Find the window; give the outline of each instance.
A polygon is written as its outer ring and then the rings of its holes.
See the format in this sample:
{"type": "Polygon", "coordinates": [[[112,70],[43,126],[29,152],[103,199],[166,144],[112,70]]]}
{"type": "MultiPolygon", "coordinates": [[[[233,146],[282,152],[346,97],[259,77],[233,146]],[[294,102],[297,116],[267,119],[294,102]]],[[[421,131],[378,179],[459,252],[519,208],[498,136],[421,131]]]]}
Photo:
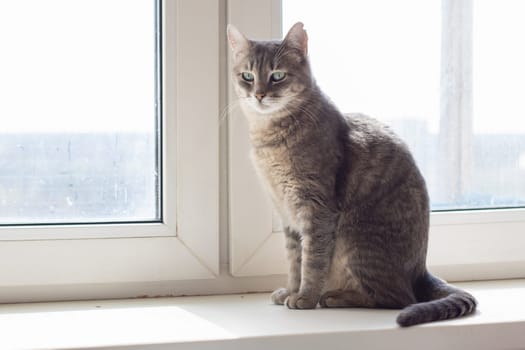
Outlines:
{"type": "Polygon", "coordinates": [[[4,54],[0,55],[0,93],[2,100],[0,107],[1,124],[0,141],[0,225],[14,224],[161,221],[160,178],[160,66],[159,8],[157,1],[96,1],[74,2],[63,0],[0,3],[0,40],[4,54]]]}
{"type": "Polygon", "coordinates": [[[334,9],[330,17],[319,16],[317,3],[294,0],[283,0],[283,28],[288,28],[300,18],[308,24],[311,45],[317,49],[310,54],[313,68],[320,85],[344,112],[365,112],[391,125],[408,142],[427,181],[433,210],[511,207],[525,206],[525,188],[522,180],[525,170],[520,162],[525,150],[525,124],[519,116],[525,113],[519,97],[514,95],[525,76],[525,72],[518,62],[524,55],[523,49],[512,37],[525,30],[525,26],[514,14],[524,11],[520,1],[432,1],[423,3],[415,0],[388,1],[384,0],[339,2],[329,1],[322,5],[334,9]],[[339,54],[335,63],[334,52],[339,54]]]}
{"type": "MultiPolygon", "coordinates": [[[[467,1],[437,0],[425,3],[416,0],[324,1],[283,0],[270,2],[258,13],[272,13],[263,19],[255,19],[235,8],[230,10],[231,22],[253,38],[278,38],[296,21],[303,21],[309,34],[309,53],[314,73],[321,87],[344,112],[363,112],[390,124],[408,143],[427,180],[432,206],[429,258],[430,269],[447,278],[462,279],[522,276],[525,258],[515,245],[524,241],[525,220],[522,158],[525,151],[525,126],[520,117],[523,111],[518,95],[519,85],[525,76],[522,66],[523,51],[516,38],[525,28],[516,14],[523,12],[521,1],[467,1]]],[[[236,125],[230,126],[232,148],[230,162],[232,246],[231,269],[235,275],[262,275],[286,271],[284,253],[275,257],[274,251],[283,245],[280,223],[264,193],[255,190],[257,182],[246,156],[236,150],[249,147],[244,127],[236,118],[236,125]],[[246,193],[249,187],[253,203],[247,204],[246,193]],[[250,239],[241,236],[250,231],[250,239]]]]}
{"type": "MultiPolygon", "coordinates": [[[[20,84],[25,94],[18,94],[2,81],[0,154],[18,154],[17,144],[26,149],[28,157],[0,170],[0,259],[0,302],[121,297],[131,297],[173,293],[173,281],[193,279],[215,279],[219,269],[218,216],[218,148],[219,82],[218,49],[219,6],[204,6],[205,0],[157,1],[54,1],[25,3],[22,12],[16,4],[10,4],[10,14],[0,13],[14,19],[16,24],[35,13],[42,18],[40,33],[26,34],[25,30],[2,29],[1,39],[22,48],[3,52],[1,60],[12,60],[11,65],[22,70],[17,81],[6,67],[0,67],[14,85],[20,84]],[[24,47],[25,36],[42,39],[30,42],[44,51],[28,57],[24,47]],[[33,105],[40,105],[47,122],[35,118],[33,105]],[[11,120],[7,114],[20,113],[21,122],[11,120]],[[19,167],[31,169],[32,173],[21,175],[19,167]],[[16,197],[6,195],[16,187],[16,197]],[[61,39],[44,38],[51,33],[61,39]],[[49,210],[53,200],[60,204],[49,210]],[[10,98],[6,103],[3,98],[6,93],[10,98]],[[204,87],[197,81],[208,81],[204,87]],[[195,46],[195,41],[207,44],[195,46]],[[9,205],[2,207],[4,199],[9,205]],[[7,207],[14,212],[5,213],[7,207]]],[[[30,21],[23,26],[32,32],[40,30],[30,21]]]]}
{"type": "MultiPolygon", "coordinates": [[[[69,1],[54,12],[46,12],[45,2],[37,2],[47,22],[63,23],[80,7],[105,6],[100,16],[110,16],[108,31],[122,29],[134,6],[149,8],[136,14],[150,23],[138,21],[110,44],[108,52],[118,53],[133,30],[133,44],[140,44],[139,23],[143,23],[148,40],[142,42],[144,62],[136,63],[145,69],[140,96],[117,106],[102,129],[89,130],[96,133],[133,133],[140,129],[141,137],[128,139],[135,143],[134,156],[118,155],[124,148],[117,147],[115,134],[101,141],[102,148],[117,152],[109,167],[119,168],[101,197],[104,202],[111,196],[118,201],[101,209],[104,213],[64,211],[79,208],[80,190],[67,174],[65,183],[75,186],[62,188],[61,207],[29,215],[25,209],[0,215],[0,302],[106,298],[268,290],[283,282],[286,268],[283,234],[249,160],[249,143],[246,121],[237,108],[223,108],[235,100],[228,69],[228,50],[225,33],[226,23],[233,23],[253,39],[281,38],[283,27],[300,15],[311,35],[310,50],[313,58],[320,53],[314,36],[337,24],[334,20],[319,30],[315,20],[291,9],[292,0],[235,0],[219,1],[197,0],[69,1]],[[125,123],[118,116],[122,109],[136,114],[141,121],[125,123]],[[144,160],[138,169],[131,165],[141,153],[144,160]],[[156,22],[158,34],[152,36],[151,27],[156,22]],[[135,104],[144,99],[144,112],[135,104]],[[115,4],[119,11],[105,12],[115,4]],[[151,15],[151,9],[157,9],[157,17],[151,15]],[[131,179],[124,173],[131,169],[131,179]]],[[[373,75],[384,84],[380,95],[370,94],[369,80],[349,79],[355,85],[347,108],[345,100],[337,101],[343,109],[360,110],[389,121],[408,141],[423,168],[435,173],[431,164],[444,146],[461,151],[465,149],[445,140],[463,140],[463,131],[469,130],[473,153],[468,157],[452,152],[457,159],[469,159],[473,170],[478,165],[491,181],[484,184],[483,177],[471,172],[467,178],[470,187],[460,187],[454,196],[433,201],[434,209],[447,209],[431,214],[429,267],[442,277],[454,280],[490,278],[524,277],[525,214],[521,207],[521,182],[514,181],[522,168],[521,123],[509,111],[519,113],[521,108],[512,81],[523,74],[518,63],[523,61],[518,47],[500,42],[499,36],[519,35],[521,22],[512,20],[519,12],[515,6],[512,15],[498,13],[517,5],[519,0],[472,2],[471,10],[450,5],[448,15],[443,4],[461,3],[468,7],[469,1],[420,3],[401,0],[388,5],[391,17],[406,18],[402,25],[383,19],[394,33],[410,35],[385,44],[381,34],[381,22],[377,21],[375,41],[360,40],[372,32],[360,30],[354,39],[372,47],[361,47],[364,78],[373,75]],[[455,138],[439,139],[443,101],[451,101],[450,106],[464,106],[463,99],[451,92],[466,94],[470,89],[449,88],[442,81],[443,28],[458,28],[447,47],[455,48],[468,23],[449,25],[443,23],[472,14],[471,50],[472,56],[472,128],[448,128],[456,133],[455,138]],[[398,72],[371,70],[367,63],[382,61],[365,53],[382,51],[386,45],[403,47],[420,61],[406,67],[402,50],[391,58],[405,69],[398,72]],[[507,18],[496,28],[487,26],[487,13],[507,18]],[[483,161],[497,144],[500,152],[495,166],[483,161]],[[513,52],[488,59],[484,51],[497,44],[499,52],[513,52]],[[506,116],[485,117],[500,107],[506,111],[506,116]],[[512,124],[513,137],[499,127],[512,124]],[[409,40],[415,40],[422,49],[415,50],[409,40]],[[378,108],[377,98],[385,101],[383,110],[378,108]],[[483,133],[490,129],[495,134],[487,139],[483,133]],[[465,208],[496,207],[506,208],[475,210],[465,208]],[[502,92],[501,84],[508,86],[508,92],[502,92]],[[405,96],[397,83],[409,92],[405,96]],[[388,88],[395,89],[390,97],[388,88]]],[[[9,133],[4,120],[8,104],[0,98],[0,154],[0,210],[12,185],[2,185],[7,173],[3,157],[12,143],[9,138],[27,134],[11,124],[9,133]]],[[[320,17],[331,18],[343,12],[338,6],[371,6],[382,2],[354,0],[346,2],[301,2],[303,9],[314,8],[320,17]]],[[[52,155],[45,161],[39,155],[49,153],[60,138],[40,136],[36,156],[39,162],[59,161],[52,155]]],[[[322,65],[313,66],[323,87],[336,99],[340,87],[323,80],[322,65]]],[[[447,81],[452,84],[469,65],[449,64],[456,69],[447,81]]],[[[61,132],[101,123],[73,123],[61,132]]],[[[450,123],[464,122],[464,114],[456,113],[450,123]]],[[[16,31],[10,29],[6,37],[3,28],[0,37],[17,38],[16,31]]],[[[345,58],[342,49],[332,59],[334,63],[345,58]]],[[[42,130],[56,126],[52,122],[41,124],[42,130]]],[[[365,17],[379,16],[370,7],[365,17]]],[[[129,63],[116,62],[115,72],[129,63]]],[[[17,195],[17,203],[29,203],[27,199],[17,195]]],[[[13,54],[2,51],[1,61],[13,54]]],[[[101,156],[100,170],[108,170],[101,156]]],[[[81,111],[67,111],[76,118],[81,111]]],[[[93,89],[95,96],[105,89],[93,89]]],[[[357,71],[348,63],[350,73],[357,71]]],[[[449,171],[458,175],[458,167],[449,171]]],[[[66,145],[59,152],[69,152],[66,145]]],[[[462,55],[463,63],[471,59],[462,55]]]]}

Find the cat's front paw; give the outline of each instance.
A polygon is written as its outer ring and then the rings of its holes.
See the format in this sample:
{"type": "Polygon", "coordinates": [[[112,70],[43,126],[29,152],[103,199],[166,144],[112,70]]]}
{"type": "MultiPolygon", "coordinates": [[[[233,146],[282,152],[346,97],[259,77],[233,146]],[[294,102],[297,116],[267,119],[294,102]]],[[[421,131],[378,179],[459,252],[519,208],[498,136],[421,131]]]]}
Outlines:
{"type": "Polygon", "coordinates": [[[319,298],[311,295],[302,294],[298,293],[291,293],[285,301],[286,306],[290,309],[312,309],[316,308],[319,298]]]}
{"type": "Polygon", "coordinates": [[[278,288],[271,294],[271,298],[274,304],[281,305],[283,305],[286,299],[290,294],[286,288],[278,288]]]}

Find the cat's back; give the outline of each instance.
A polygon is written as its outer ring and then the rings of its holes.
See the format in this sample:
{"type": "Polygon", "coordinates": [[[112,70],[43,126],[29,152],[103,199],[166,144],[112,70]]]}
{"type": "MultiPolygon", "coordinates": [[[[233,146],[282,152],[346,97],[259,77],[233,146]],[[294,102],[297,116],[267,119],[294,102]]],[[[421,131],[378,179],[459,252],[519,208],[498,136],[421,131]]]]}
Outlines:
{"type": "Polygon", "coordinates": [[[347,188],[348,198],[364,203],[369,202],[375,203],[380,198],[389,199],[394,192],[397,196],[410,192],[412,197],[407,195],[405,200],[419,202],[423,208],[428,199],[425,182],[408,147],[402,139],[394,133],[390,127],[373,118],[363,114],[353,113],[344,116],[348,128],[347,153],[349,155],[347,188]]]}
{"type": "Polygon", "coordinates": [[[373,151],[376,147],[376,151],[384,148],[390,148],[394,147],[396,151],[404,153],[408,151],[406,144],[395,134],[389,126],[370,116],[360,113],[350,113],[348,114],[344,114],[344,118],[348,127],[349,137],[354,147],[363,148],[364,151],[373,151]]]}

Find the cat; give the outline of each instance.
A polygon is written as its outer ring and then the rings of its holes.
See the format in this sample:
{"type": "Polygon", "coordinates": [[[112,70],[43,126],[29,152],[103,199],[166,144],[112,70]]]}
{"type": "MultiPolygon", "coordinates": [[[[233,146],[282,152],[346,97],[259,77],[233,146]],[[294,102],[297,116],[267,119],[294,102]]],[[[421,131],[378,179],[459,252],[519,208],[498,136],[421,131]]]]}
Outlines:
{"type": "Polygon", "coordinates": [[[240,105],[248,121],[253,162],[283,221],[289,270],[287,287],[278,289],[271,296],[273,302],[294,309],[310,309],[318,307],[357,307],[402,309],[396,322],[403,327],[427,322],[454,318],[473,313],[478,302],[472,295],[441,280],[427,271],[426,265],[429,219],[429,200],[425,182],[404,142],[386,126],[367,116],[359,114],[343,115],[320,90],[312,74],[308,57],[308,37],[301,22],[294,24],[282,41],[254,41],[248,39],[232,25],[228,26],[227,35],[232,51],[233,68],[232,77],[240,105]]]}

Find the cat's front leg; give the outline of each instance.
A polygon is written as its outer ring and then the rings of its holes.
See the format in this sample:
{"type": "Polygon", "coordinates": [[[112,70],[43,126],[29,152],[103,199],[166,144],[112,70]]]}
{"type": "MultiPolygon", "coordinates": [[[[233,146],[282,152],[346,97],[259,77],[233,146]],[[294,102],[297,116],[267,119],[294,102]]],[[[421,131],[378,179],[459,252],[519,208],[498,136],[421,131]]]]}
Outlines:
{"type": "Polygon", "coordinates": [[[335,243],[335,236],[333,232],[318,232],[317,233],[307,234],[303,237],[302,243],[301,280],[299,291],[289,295],[285,302],[289,309],[308,309],[315,308],[318,303],[330,269],[330,265],[335,243]]]}
{"type": "Polygon", "coordinates": [[[289,265],[288,282],[286,288],[280,288],[274,291],[271,296],[273,302],[279,305],[283,305],[286,299],[290,294],[299,292],[299,290],[301,279],[301,238],[299,233],[286,226],[284,229],[286,246],[286,252],[289,265]]]}

